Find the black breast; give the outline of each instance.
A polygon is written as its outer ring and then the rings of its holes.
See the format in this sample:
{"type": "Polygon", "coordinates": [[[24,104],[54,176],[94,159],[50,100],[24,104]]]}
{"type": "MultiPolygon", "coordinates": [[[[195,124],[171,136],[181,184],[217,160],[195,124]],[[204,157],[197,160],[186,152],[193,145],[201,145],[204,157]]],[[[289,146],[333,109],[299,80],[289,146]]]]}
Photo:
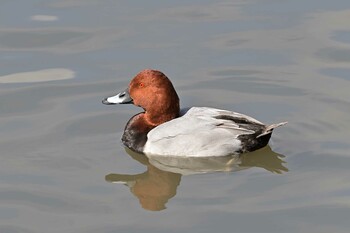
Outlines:
{"type": "Polygon", "coordinates": [[[144,113],[139,113],[131,118],[127,124],[124,131],[122,138],[122,141],[125,146],[134,151],[139,153],[143,153],[143,149],[145,144],[147,141],[147,135],[150,130],[155,127],[148,126],[150,125],[145,124],[143,117],[142,117],[144,113]]]}

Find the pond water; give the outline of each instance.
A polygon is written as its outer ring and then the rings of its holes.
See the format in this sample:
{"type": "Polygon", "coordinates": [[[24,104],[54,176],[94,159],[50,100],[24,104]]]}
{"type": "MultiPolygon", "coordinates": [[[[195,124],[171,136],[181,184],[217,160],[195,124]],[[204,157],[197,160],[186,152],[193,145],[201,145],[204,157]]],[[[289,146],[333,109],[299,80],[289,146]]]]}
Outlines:
{"type": "Polygon", "coordinates": [[[302,0],[164,1],[32,0],[1,0],[0,8],[0,233],[79,232],[83,233],[140,232],[250,232],[306,232],[310,233],[331,232],[348,232],[350,228],[350,143],[350,0],[302,0]],[[260,151],[237,158],[225,158],[194,161],[150,160],[124,149],[119,138],[128,119],[142,110],[134,106],[104,106],[101,99],[123,89],[134,75],[144,68],[159,69],[169,76],[177,90],[183,106],[208,106],[242,112],[266,123],[289,121],[287,125],[276,129],[269,146],[260,151]]]}

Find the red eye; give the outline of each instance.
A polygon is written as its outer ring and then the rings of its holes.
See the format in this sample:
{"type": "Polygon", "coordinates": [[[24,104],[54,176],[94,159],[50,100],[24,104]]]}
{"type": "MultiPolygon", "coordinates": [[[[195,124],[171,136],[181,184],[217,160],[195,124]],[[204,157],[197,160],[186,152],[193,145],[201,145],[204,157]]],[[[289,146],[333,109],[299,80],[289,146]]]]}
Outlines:
{"type": "Polygon", "coordinates": [[[139,87],[144,87],[144,83],[139,83],[139,87]]]}

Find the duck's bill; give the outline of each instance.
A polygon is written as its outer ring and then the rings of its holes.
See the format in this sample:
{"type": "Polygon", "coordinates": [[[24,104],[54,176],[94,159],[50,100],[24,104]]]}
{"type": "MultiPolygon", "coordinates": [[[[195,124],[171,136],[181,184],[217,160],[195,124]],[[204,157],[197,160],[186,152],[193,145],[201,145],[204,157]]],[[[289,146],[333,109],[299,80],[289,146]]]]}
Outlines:
{"type": "Polygon", "coordinates": [[[102,103],[107,105],[120,104],[132,104],[133,102],[132,98],[130,96],[128,89],[127,89],[123,91],[114,96],[103,99],[102,103]]]}

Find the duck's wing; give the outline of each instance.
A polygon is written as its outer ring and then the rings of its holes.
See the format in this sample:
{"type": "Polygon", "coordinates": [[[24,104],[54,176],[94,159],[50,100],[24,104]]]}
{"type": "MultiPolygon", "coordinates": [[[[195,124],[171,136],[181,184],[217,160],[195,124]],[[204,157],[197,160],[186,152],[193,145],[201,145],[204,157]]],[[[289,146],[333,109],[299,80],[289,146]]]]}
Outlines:
{"type": "Polygon", "coordinates": [[[211,156],[221,156],[237,153],[242,149],[241,141],[237,138],[241,135],[254,134],[260,129],[261,133],[265,125],[251,117],[238,113],[218,109],[202,107],[193,107],[187,111],[180,117],[156,127],[149,132],[147,136],[147,141],[144,148],[144,153],[149,154],[176,156],[194,156],[198,157],[211,156]]]}

